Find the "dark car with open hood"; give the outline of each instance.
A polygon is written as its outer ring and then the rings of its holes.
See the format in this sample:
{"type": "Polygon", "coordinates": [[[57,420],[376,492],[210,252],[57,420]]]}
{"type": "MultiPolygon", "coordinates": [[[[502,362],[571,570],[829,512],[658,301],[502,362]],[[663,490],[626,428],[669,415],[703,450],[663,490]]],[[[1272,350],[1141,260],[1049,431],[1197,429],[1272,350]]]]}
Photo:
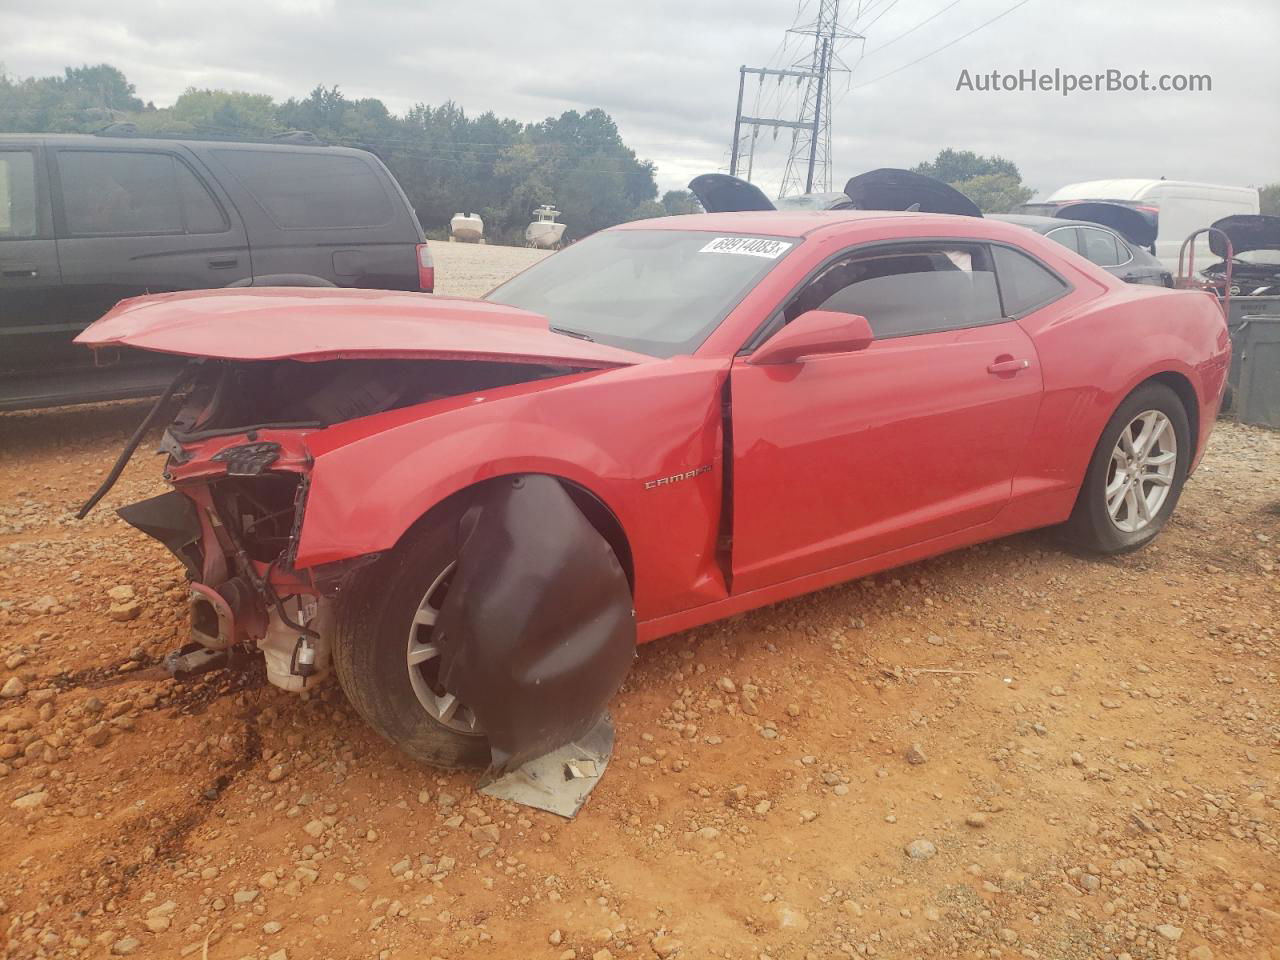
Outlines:
{"type": "Polygon", "coordinates": [[[1210,250],[1221,259],[1203,270],[1203,276],[1216,286],[1225,286],[1230,264],[1230,296],[1280,296],[1280,217],[1264,215],[1233,215],[1214,222],[1209,237],[1210,250]]]}
{"type": "Polygon", "coordinates": [[[0,410],[147,395],[160,391],[176,370],[172,362],[125,348],[102,355],[99,367],[89,365],[84,351],[71,346],[73,337],[123,299],[149,293],[247,286],[320,286],[432,291],[435,273],[421,227],[402,190],[379,158],[363,150],[325,145],[309,134],[295,132],[269,143],[150,139],[129,135],[0,134],[0,410]]]}

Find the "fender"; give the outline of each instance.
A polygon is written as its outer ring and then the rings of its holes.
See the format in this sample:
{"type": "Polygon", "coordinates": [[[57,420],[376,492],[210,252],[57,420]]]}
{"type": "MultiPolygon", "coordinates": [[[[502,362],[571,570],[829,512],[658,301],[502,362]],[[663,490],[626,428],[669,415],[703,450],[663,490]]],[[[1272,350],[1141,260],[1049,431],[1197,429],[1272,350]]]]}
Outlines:
{"type": "Polygon", "coordinates": [[[486,480],[513,474],[543,474],[571,482],[594,496],[618,519],[632,552],[637,616],[656,616],[720,598],[728,593],[715,557],[722,499],[722,468],[720,391],[729,362],[688,357],[670,361],[657,383],[651,369],[640,376],[628,367],[438,400],[434,416],[423,416],[423,408],[403,408],[325,430],[307,437],[314,459],[294,565],[302,569],[388,550],[428,511],[452,495],[486,480]]]}
{"type": "Polygon", "coordinates": [[[1202,455],[1218,409],[1230,356],[1229,338],[1219,308],[1208,294],[1128,285],[1130,296],[1117,304],[1113,297],[1106,308],[1088,304],[1061,322],[1040,320],[1034,314],[1020,322],[1035,342],[1043,362],[1044,395],[1034,436],[1038,439],[1028,451],[1014,486],[1014,497],[1055,496],[1062,518],[1069,512],[1102,429],[1119,405],[1139,384],[1156,376],[1174,374],[1187,381],[1195,395],[1198,426],[1193,468],[1202,455]],[[1056,430],[1045,429],[1044,423],[1059,424],[1056,430]],[[1204,323],[1212,313],[1219,322],[1204,323]]]}

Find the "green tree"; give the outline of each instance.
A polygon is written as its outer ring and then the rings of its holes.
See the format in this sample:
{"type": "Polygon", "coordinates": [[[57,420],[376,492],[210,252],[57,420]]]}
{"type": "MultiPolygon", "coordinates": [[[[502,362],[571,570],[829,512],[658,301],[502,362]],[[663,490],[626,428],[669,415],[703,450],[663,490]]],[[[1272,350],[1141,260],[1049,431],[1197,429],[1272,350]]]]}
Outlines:
{"type": "Polygon", "coordinates": [[[134,87],[118,69],[106,64],[65,69],[63,76],[18,79],[0,75],[0,130],[24,132],[91,132],[143,108],[143,102],[136,97],[134,87]]]}
{"type": "Polygon", "coordinates": [[[1029,201],[1034,191],[1023,185],[1016,177],[1002,173],[988,173],[950,184],[975,203],[983,213],[1006,213],[1014,211],[1017,207],[1029,201]]]}
{"type": "Polygon", "coordinates": [[[276,105],[269,95],[234,91],[188,88],[169,109],[145,111],[133,119],[144,133],[180,134],[221,138],[240,137],[267,137],[283,129],[275,115],[276,105]]]}
{"type": "Polygon", "coordinates": [[[1263,215],[1280,216],[1280,181],[1263,186],[1259,189],[1260,199],[1260,211],[1263,215]]]}
{"type": "Polygon", "coordinates": [[[661,199],[661,204],[668,215],[692,214],[703,212],[701,205],[696,198],[689,190],[671,190],[664,193],[661,199]]]}
{"type": "Polygon", "coordinates": [[[158,109],[142,102],[122,72],[104,64],[67,69],[61,77],[16,79],[0,73],[0,130],[26,132],[92,132],[115,120],[132,120],[143,133],[175,136],[262,139],[287,130],[308,130],[327,143],[360,147],[377,154],[396,176],[425,228],[442,233],[455,211],[480,213],[491,238],[521,242],[534,208],[547,203],[560,207],[571,239],[638,216],[661,215],[682,204],[675,190],[658,205],[653,165],[641,159],[624,143],[613,120],[603,110],[571,111],[530,124],[486,112],[472,117],[453,101],[434,106],[419,104],[398,116],[377,98],[348,99],[338,87],[317,86],[307,96],[276,103],[268,95],[212,89],[189,89],[170,107],[158,109]]]}
{"type": "Polygon", "coordinates": [[[954,184],[980,176],[995,174],[1001,174],[1010,176],[1019,182],[1021,178],[1018,168],[1014,163],[996,155],[982,156],[967,150],[958,151],[950,148],[945,148],[931,161],[925,161],[911,168],[912,172],[932,177],[950,184],[954,184]]]}

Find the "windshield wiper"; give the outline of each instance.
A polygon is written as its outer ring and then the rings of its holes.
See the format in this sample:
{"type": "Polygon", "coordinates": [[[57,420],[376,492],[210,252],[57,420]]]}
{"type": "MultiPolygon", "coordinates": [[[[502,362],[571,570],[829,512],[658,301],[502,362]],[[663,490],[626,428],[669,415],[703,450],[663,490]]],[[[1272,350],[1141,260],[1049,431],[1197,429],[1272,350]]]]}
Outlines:
{"type": "Polygon", "coordinates": [[[594,338],[583,332],[555,326],[548,326],[551,332],[568,336],[589,342],[595,342],[594,338]]]}

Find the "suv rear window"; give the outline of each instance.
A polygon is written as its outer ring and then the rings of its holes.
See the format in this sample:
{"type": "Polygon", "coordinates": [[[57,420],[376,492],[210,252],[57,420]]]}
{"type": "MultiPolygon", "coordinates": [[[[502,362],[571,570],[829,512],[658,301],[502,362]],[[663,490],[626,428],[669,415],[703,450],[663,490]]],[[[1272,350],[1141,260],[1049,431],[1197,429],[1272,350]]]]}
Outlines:
{"type": "Polygon", "coordinates": [[[264,209],[275,224],[282,229],[310,229],[375,227],[388,223],[394,215],[394,208],[377,172],[362,158],[316,152],[217,150],[217,154],[264,209]]]}
{"type": "Polygon", "coordinates": [[[223,210],[188,166],[169,154],[132,151],[88,151],[66,150],[58,152],[58,169],[67,230],[71,236],[155,235],[220,233],[229,228],[223,210]]]}

